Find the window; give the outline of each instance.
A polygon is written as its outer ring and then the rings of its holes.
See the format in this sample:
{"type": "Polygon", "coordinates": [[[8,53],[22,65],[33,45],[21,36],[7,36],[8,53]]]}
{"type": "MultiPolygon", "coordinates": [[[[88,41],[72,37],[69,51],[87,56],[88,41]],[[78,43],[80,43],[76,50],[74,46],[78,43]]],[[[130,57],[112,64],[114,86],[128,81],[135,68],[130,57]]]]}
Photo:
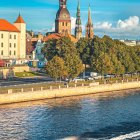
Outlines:
{"type": "Polygon", "coordinates": [[[1,34],[1,38],[5,37],[3,36],[5,35],[1,34]]]}
{"type": "Polygon", "coordinates": [[[62,26],[64,26],[64,22],[63,21],[62,26]]]}
{"type": "Polygon", "coordinates": [[[3,43],[1,43],[1,47],[3,47],[3,43]]]}
{"type": "Polygon", "coordinates": [[[14,43],[14,48],[16,48],[16,43],[14,43]]]}
{"type": "Polygon", "coordinates": [[[16,39],[16,35],[14,35],[14,39],[16,39]]]}
{"type": "Polygon", "coordinates": [[[69,23],[66,23],[66,27],[68,24],[69,23]]]}
{"type": "Polygon", "coordinates": [[[12,47],[12,44],[10,42],[10,47],[12,47]]]}
{"type": "Polygon", "coordinates": [[[10,35],[10,39],[12,39],[12,35],[10,35]]]}
{"type": "Polygon", "coordinates": [[[16,55],[16,51],[14,51],[14,55],[16,55]]]}
{"type": "Polygon", "coordinates": [[[11,55],[12,54],[10,50],[9,55],[11,55]]]}
{"type": "Polygon", "coordinates": [[[1,52],[1,55],[3,55],[3,49],[1,52]]]}

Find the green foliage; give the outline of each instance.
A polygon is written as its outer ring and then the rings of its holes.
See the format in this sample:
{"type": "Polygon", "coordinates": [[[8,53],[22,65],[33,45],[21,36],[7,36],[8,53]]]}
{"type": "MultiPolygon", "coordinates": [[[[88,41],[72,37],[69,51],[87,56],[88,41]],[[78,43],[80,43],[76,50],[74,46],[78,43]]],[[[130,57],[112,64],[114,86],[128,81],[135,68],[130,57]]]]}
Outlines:
{"type": "Polygon", "coordinates": [[[75,54],[73,55],[69,54],[64,57],[65,63],[66,66],[68,71],[67,70],[68,74],[68,77],[71,78],[75,78],[76,77],[84,70],[83,67],[82,61],[80,60],[78,54],[77,55],[75,54]]]}
{"type": "Polygon", "coordinates": [[[45,55],[48,61],[50,61],[56,56],[64,60],[64,65],[66,68],[65,72],[67,77],[73,78],[77,76],[83,71],[83,67],[82,63],[90,66],[91,69],[102,74],[112,74],[121,75],[119,74],[138,72],[140,71],[140,46],[133,46],[135,47],[128,46],[118,40],[114,40],[107,36],[105,36],[102,38],[95,36],[94,39],[81,38],[77,43],[75,48],[75,44],[72,43],[70,39],[66,37],[62,37],[61,39],[57,40],[56,39],[47,41],[45,46],[42,50],[43,54],[45,55]]]}
{"type": "MultiPolygon", "coordinates": [[[[51,65],[51,67],[54,67],[54,64],[52,64],[52,59],[53,61],[53,63],[59,63],[56,61],[54,62],[54,58],[56,58],[56,56],[60,58],[64,61],[65,71],[65,76],[70,78],[74,78],[80,74],[83,70],[83,65],[81,60],[78,54],[77,50],[75,46],[71,41],[70,39],[66,37],[63,37],[58,40],[48,40],[50,41],[46,42],[46,46],[42,49],[43,54],[44,54],[50,63],[48,63],[47,68],[47,72],[49,68],[49,72],[50,76],[58,78],[60,77],[60,74],[57,73],[57,74],[54,73],[52,74],[48,65],[51,65]],[[58,75],[58,77],[55,76],[58,75]]],[[[58,66],[59,65],[56,65],[56,70],[58,66]]],[[[58,69],[59,72],[62,69],[58,69]]]]}
{"type": "Polygon", "coordinates": [[[47,72],[51,77],[56,79],[61,78],[67,76],[67,73],[66,68],[64,64],[64,60],[61,58],[57,56],[56,56],[52,58],[53,59],[49,61],[47,65],[47,69],[46,67],[47,72]]]}
{"type": "Polygon", "coordinates": [[[57,39],[56,41],[56,39],[52,39],[48,41],[47,41],[45,45],[46,46],[42,48],[42,53],[45,55],[43,56],[47,56],[46,57],[49,62],[53,57],[57,55],[56,46],[57,39]]]}
{"type": "Polygon", "coordinates": [[[128,46],[118,40],[114,40],[107,36],[105,36],[102,38],[95,36],[93,40],[89,39],[83,38],[79,40],[76,46],[82,60],[84,64],[88,64],[93,70],[102,74],[114,74],[119,75],[117,74],[131,73],[140,71],[140,46],[133,46],[135,47],[128,46]]]}

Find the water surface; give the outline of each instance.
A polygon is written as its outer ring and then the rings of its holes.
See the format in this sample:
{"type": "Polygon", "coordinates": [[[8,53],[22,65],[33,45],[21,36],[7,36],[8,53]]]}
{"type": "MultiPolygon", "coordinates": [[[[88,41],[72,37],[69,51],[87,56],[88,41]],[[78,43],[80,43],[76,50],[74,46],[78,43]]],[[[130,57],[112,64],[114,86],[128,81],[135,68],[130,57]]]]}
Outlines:
{"type": "Polygon", "coordinates": [[[16,104],[0,106],[0,140],[53,140],[60,139],[72,136],[80,137],[78,138],[85,140],[89,138],[96,139],[109,139],[118,137],[124,135],[131,135],[131,137],[139,137],[140,135],[140,91],[136,91],[130,90],[132,91],[128,91],[109,93],[104,93],[100,94],[77,97],[64,98],[60,99],[46,100],[36,102],[32,102],[16,104]]]}

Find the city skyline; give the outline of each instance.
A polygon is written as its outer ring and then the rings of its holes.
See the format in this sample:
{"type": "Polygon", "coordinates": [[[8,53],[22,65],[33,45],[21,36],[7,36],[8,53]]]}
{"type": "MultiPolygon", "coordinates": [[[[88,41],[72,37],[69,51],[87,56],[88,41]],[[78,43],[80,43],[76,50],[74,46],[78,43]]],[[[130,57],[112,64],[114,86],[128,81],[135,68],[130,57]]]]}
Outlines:
{"type": "MultiPolygon", "coordinates": [[[[95,35],[101,35],[106,34],[114,38],[129,39],[139,39],[140,26],[140,22],[139,20],[140,14],[139,10],[140,2],[137,0],[128,0],[130,1],[122,0],[110,0],[106,1],[100,0],[87,0],[89,1],[80,0],[81,10],[81,15],[83,30],[83,34],[85,34],[85,26],[87,21],[88,11],[88,6],[90,2],[92,13],[92,18],[94,25],[95,35]]],[[[36,32],[42,32],[44,33],[48,31],[53,31],[54,29],[55,16],[59,5],[58,0],[47,1],[45,0],[36,0],[24,1],[14,0],[14,2],[9,0],[2,0],[0,8],[0,18],[2,18],[6,19],[11,22],[14,22],[15,19],[20,12],[22,16],[23,16],[27,24],[27,28],[28,30],[32,30],[36,32]]],[[[75,27],[76,11],[78,1],[77,0],[71,1],[67,1],[68,8],[71,14],[72,20],[72,29],[73,31],[75,27]]]]}

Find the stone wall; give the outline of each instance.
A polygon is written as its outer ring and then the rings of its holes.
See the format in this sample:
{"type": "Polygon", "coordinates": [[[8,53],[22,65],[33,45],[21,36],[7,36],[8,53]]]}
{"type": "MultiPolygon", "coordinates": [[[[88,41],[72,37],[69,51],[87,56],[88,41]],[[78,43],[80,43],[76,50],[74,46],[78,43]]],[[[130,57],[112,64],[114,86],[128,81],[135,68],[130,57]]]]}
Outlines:
{"type": "Polygon", "coordinates": [[[60,89],[62,88],[51,90],[43,90],[32,92],[11,93],[9,89],[9,94],[0,94],[0,104],[5,104],[21,102],[32,101],[45,99],[60,98],[64,97],[77,96],[90,94],[101,93],[114,91],[125,90],[131,89],[140,88],[140,82],[131,82],[127,83],[114,84],[106,85],[102,85],[90,87],[91,86],[82,87],[66,88],[60,89]]]}
{"type": "Polygon", "coordinates": [[[9,78],[11,77],[9,76],[14,77],[14,73],[19,72],[29,72],[30,70],[29,66],[25,65],[20,65],[18,66],[18,65],[12,68],[2,68],[1,66],[0,71],[2,74],[3,72],[3,79],[9,78]]]}

